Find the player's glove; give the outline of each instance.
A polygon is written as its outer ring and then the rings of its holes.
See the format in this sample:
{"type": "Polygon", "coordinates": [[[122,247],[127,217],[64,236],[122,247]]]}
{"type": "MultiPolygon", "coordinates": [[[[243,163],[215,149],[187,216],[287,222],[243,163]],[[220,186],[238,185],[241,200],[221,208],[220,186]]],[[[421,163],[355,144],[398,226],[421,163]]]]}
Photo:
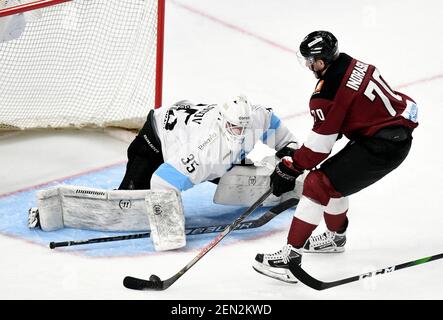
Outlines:
{"type": "Polygon", "coordinates": [[[291,191],[295,189],[296,178],[303,173],[303,170],[298,169],[293,166],[292,159],[288,157],[284,157],[282,161],[278,163],[270,177],[270,184],[273,189],[273,194],[277,197],[284,193],[291,191]]]}
{"type": "Polygon", "coordinates": [[[290,141],[292,142],[287,143],[284,147],[276,152],[275,156],[280,159],[281,159],[286,156],[292,157],[294,153],[297,148],[298,144],[296,142],[290,141]]]}

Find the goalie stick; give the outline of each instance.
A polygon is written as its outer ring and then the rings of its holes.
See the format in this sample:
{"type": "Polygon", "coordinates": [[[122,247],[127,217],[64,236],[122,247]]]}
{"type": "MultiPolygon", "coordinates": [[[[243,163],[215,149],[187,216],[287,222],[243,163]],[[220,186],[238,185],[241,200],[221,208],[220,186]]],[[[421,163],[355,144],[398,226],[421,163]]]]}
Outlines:
{"type": "MultiPolygon", "coordinates": [[[[294,198],[290,198],[275,206],[256,219],[240,223],[234,230],[243,230],[257,228],[262,226],[267,223],[282,212],[296,205],[299,200],[294,198]]],[[[53,249],[60,247],[72,246],[106,242],[127,240],[145,238],[150,238],[150,231],[145,233],[141,233],[117,236],[97,238],[82,240],[77,240],[57,242],[50,242],[49,247],[53,249]]],[[[185,231],[186,235],[192,235],[212,233],[216,233],[221,232],[227,228],[230,224],[220,224],[222,225],[206,226],[201,226],[186,228],[185,231]]]]}
{"type": "Polygon", "coordinates": [[[246,211],[241,215],[221,233],[216,237],[206,246],[192,260],[173,276],[165,280],[162,280],[154,274],[150,276],[149,280],[140,279],[128,276],[124,278],[123,284],[126,288],[138,290],[164,290],[170,287],[174,283],[194,265],[223,239],[227,235],[233,230],[248,216],[263,203],[263,201],[272,193],[272,188],[270,188],[246,211]]]}
{"type": "Polygon", "coordinates": [[[312,288],[318,290],[322,290],[338,286],[352,282],[361,280],[378,275],[390,273],[399,270],[406,268],[415,266],[443,258],[443,253],[415,260],[392,266],[350,277],[335,281],[329,282],[325,282],[318,280],[314,278],[301,268],[299,264],[290,263],[289,268],[291,272],[299,281],[312,288]]]}

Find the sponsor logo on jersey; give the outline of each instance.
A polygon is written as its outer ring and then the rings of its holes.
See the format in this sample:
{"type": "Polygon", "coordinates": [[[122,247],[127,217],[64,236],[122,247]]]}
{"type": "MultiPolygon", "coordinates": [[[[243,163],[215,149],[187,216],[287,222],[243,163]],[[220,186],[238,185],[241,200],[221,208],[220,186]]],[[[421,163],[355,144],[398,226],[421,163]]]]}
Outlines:
{"type": "Polygon", "coordinates": [[[188,101],[184,100],[182,101],[180,101],[174,104],[174,105],[178,107],[178,108],[187,109],[192,108],[190,107],[194,105],[188,101]]]}
{"type": "Polygon", "coordinates": [[[415,123],[418,121],[418,108],[416,104],[409,100],[407,100],[407,104],[405,109],[401,115],[405,118],[415,123]]]}
{"type": "Polygon", "coordinates": [[[199,145],[198,144],[198,149],[201,150],[202,150],[217,138],[218,135],[215,133],[211,133],[208,138],[203,141],[204,142],[199,145]]]}
{"type": "Polygon", "coordinates": [[[250,176],[248,182],[248,184],[253,186],[255,185],[257,180],[256,177],[257,176],[250,176]]]}
{"type": "Polygon", "coordinates": [[[345,86],[353,90],[358,91],[360,86],[362,83],[368,69],[369,65],[361,62],[357,61],[345,86]]]}

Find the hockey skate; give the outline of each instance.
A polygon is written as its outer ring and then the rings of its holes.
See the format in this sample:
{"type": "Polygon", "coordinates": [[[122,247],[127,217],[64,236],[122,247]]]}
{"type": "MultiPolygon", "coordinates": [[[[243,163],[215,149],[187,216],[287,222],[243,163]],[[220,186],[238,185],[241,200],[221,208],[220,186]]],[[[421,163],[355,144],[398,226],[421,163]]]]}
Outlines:
{"type": "Polygon", "coordinates": [[[290,283],[296,283],[298,282],[289,269],[289,262],[294,262],[301,265],[302,249],[298,249],[293,247],[289,243],[280,250],[275,253],[271,254],[257,254],[253,265],[253,269],[262,274],[278,280],[290,283]]]}
{"type": "Polygon", "coordinates": [[[39,214],[38,208],[37,208],[33,207],[35,208],[30,208],[28,212],[28,228],[33,229],[38,228],[40,227],[39,214]]]}
{"type": "Polygon", "coordinates": [[[346,236],[346,232],[341,233],[341,234],[327,230],[327,231],[319,235],[311,236],[306,242],[303,248],[304,252],[317,253],[329,253],[342,252],[345,250],[346,236]]]}

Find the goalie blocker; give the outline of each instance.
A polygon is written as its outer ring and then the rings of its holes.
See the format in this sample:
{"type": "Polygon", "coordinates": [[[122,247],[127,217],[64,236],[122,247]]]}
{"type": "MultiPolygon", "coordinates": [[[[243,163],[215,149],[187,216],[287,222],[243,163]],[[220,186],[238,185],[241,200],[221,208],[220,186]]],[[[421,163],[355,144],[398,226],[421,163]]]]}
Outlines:
{"type": "MultiPolygon", "coordinates": [[[[258,162],[253,165],[239,165],[235,166],[221,177],[218,183],[216,191],[214,195],[214,203],[226,205],[233,205],[250,206],[269,188],[270,182],[270,176],[273,171],[275,166],[280,161],[279,157],[269,156],[258,162]]],[[[263,206],[274,206],[279,204],[290,198],[294,198],[299,199],[301,195],[303,187],[304,175],[301,175],[296,181],[296,185],[294,190],[286,193],[279,197],[271,195],[264,201],[263,206]]]]}
{"type": "Polygon", "coordinates": [[[35,210],[30,210],[29,228],[39,224],[43,231],[54,231],[66,227],[104,231],[138,231],[150,229],[155,249],[159,251],[175,249],[185,246],[186,240],[185,235],[183,207],[180,195],[173,190],[163,191],[141,190],[106,190],[65,185],[61,185],[54,188],[37,192],[38,216],[35,210]],[[34,220],[38,218],[38,224],[34,220]]]}

